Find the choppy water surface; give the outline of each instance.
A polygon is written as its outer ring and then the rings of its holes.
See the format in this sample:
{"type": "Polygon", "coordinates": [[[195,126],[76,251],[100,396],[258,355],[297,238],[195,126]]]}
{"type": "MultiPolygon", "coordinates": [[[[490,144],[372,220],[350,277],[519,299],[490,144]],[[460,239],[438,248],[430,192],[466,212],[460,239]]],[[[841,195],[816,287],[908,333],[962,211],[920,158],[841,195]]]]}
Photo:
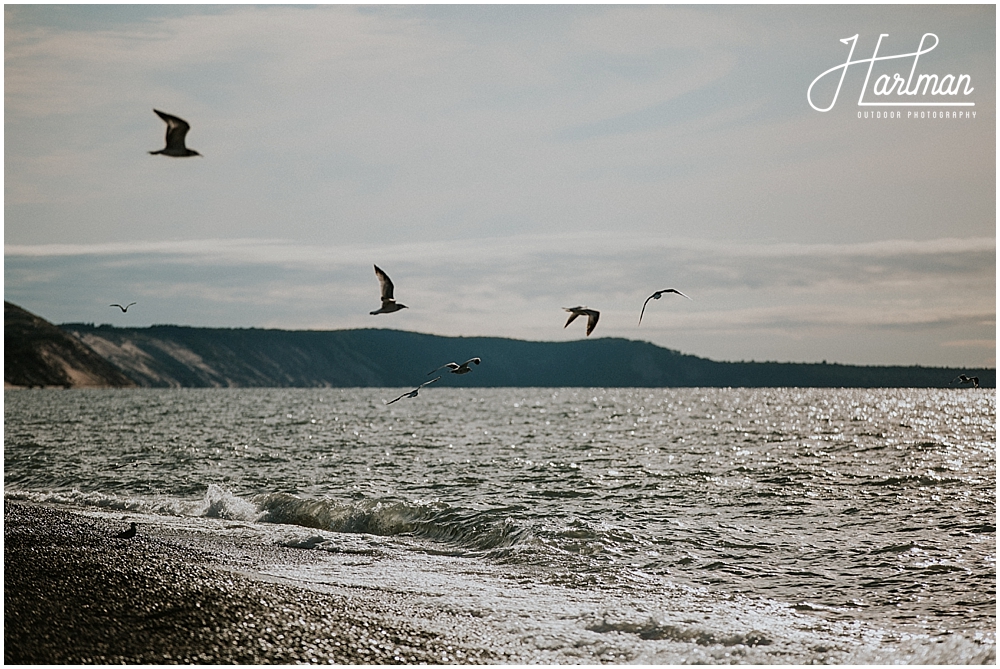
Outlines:
{"type": "MultiPolygon", "coordinates": [[[[605,617],[587,622],[588,631],[631,633],[639,644],[684,637],[664,612],[627,620],[606,618],[612,602],[632,602],[638,611],[655,610],[656,594],[686,587],[710,615],[730,616],[733,630],[743,615],[819,621],[892,642],[952,643],[946,655],[916,654],[913,661],[978,662],[995,641],[996,395],[989,390],[666,389],[431,389],[387,407],[381,401],[399,395],[390,389],[5,391],[5,484],[8,497],[196,519],[237,518],[263,528],[297,529],[319,547],[367,537],[390,557],[406,559],[426,580],[456,559],[464,566],[450,576],[449,593],[473,597],[496,574],[544,617],[562,609],[603,607],[605,617]],[[439,561],[421,572],[413,556],[439,561]],[[746,603],[739,613],[728,613],[735,598],[746,603]]],[[[728,661],[694,653],[712,645],[749,647],[771,644],[779,632],[759,623],[732,639],[692,632],[690,661],[728,661]]],[[[827,641],[813,640],[805,660],[826,661],[827,641]]],[[[577,661],[572,655],[556,655],[554,661],[577,661]]]]}

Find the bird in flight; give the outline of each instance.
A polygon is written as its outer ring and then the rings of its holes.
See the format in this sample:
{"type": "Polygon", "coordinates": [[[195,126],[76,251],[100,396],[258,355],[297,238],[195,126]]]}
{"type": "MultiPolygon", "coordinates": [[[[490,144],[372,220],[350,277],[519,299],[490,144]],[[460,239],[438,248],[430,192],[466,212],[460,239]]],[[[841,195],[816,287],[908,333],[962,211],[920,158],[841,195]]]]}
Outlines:
{"type": "Polygon", "coordinates": [[[975,388],[979,388],[979,381],[978,377],[969,377],[964,374],[962,374],[957,377],[951,383],[958,381],[962,384],[967,384],[971,383],[975,388]]]}
{"type": "Polygon", "coordinates": [[[465,374],[471,372],[470,363],[478,365],[482,362],[478,356],[465,362],[460,365],[454,362],[450,362],[429,372],[428,375],[432,374],[440,369],[447,368],[454,374],[465,374]]]}
{"type": "Polygon", "coordinates": [[[127,305],[123,306],[119,304],[112,304],[108,306],[111,307],[116,307],[120,308],[123,313],[127,312],[128,308],[136,304],[136,302],[132,302],[127,305]]]}
{"type": "Polygon", "coordinates": [[[129,539],[136,536],[137,530],[137,526],[135,522],[131,522],[129,529],[118,533],[115,538],[122,539],[129,539]]]}
{"type": "Polygon", "coordinates": [[[413,390],[403,394],[396,398],[390,401],[383,400],[383,404],[388,405],[405,398],[413,398],[417,397],[419,390],[426,386],[439,380],[442,377],[438,376],[433,379],[422,384],[413,390]]]}
{"type": "Polygon", "coordinates": [[[572,313],[564,326],[564,329],[579,316],[584,315],[588,318],[586,331],[586,335],[589,336],[596,326],[600,315],[599,311],[590,309],[584,306],[579,306],[571,308],[564,308],[564,311],[572,313]]]}
{"type": "Polygon", "coordinates": [[[384,313],[391,313],[408,307],[395,301],[393,294],[394,286],[387,274],[375,264],[374,269],[380,283],[382,306],[377,310],[369,312],[373,315],[384,313]]]}
{"type": "Polygon", "coordinates": [[[668,293],[674,293],[691,300],[691,298],[676,289],[670,288],[657,291],[648,297],[644,303],[640,314],[639,323],[641,326],[641,320],[646,306],[651,299],[660,299],[663,294],[668,293]]]}
{"type": "Polygon", "coordinates": [[[186,148],[185,143],[185,137],[190,129],[190,125],[181,118],[154,109],[154,112],[167,124],[166,137],[166,147],[158,151],[148,151],[152,155],[160,154],[173,157],[179,157],[202,156],[196,151],[186,148]]]}

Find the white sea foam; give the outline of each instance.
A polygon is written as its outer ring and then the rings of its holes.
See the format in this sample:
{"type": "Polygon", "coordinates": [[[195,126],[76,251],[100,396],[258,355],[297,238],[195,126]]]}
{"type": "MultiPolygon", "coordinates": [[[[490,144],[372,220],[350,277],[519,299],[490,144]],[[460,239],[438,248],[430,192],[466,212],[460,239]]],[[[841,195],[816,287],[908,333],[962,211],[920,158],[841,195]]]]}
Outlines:
{"type": "Polygon", "coordinates": [[[54,492],[22,490],[5,490],[5,499],[28,501],[36,503],[61,505],[124,512],[172,516],[190,515],[194,507],[192,503],[174,499],[149,499],[133,496],[121,496],[114,494],[95,492],[83,492],[76,489],[54,492]]]}
{"type": "Polygon", "coordinates": [[[262,514],[255,503],[241,498],[223,487],[215,484],[210,484],[205,494],[204,505],[197,515],[213,518],[250,521],[258,520],[262,514]]]}

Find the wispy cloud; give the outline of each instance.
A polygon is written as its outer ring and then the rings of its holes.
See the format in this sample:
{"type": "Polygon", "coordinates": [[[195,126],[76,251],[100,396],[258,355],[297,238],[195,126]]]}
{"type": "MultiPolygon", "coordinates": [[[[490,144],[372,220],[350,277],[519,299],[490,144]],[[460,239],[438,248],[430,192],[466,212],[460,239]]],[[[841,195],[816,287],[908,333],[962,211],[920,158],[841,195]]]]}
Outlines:
{"type": "MultiPolygon", "coordinates": [[[[872,361],[864,351],[883,347],[870,339],[891,328],[924,333],[922,355],[943,361],[961,345],[940,343],[983,338],[995,325],[995,239],[948,239],[847,244],[719,244],[703,240],[578,234],[468,240],[445,244],[310,246],[279,240],[211,240],[127,244],[6,246],[7,295],[32,303],[34,295],[63,291],[67,299],[59,313],[41,314],[59,321],[103,319],[114,315],[103,310],[106,300],[135,299],[142,301],[128,323],[170,322],[299,328],[395,327],[452,335],[495,335],[550,340],[577,338],[579,333],[562,329],[562,307],[585,304],[603,311],[599,334],[644,339],[705,356],[727,358],[777,358],[780,340],[827,336],[850,341],[851,361],[872,361]],[[412,307],[398,316],[373,318],[366,313],[378,306],[374,262],[390,273],[397,285],[397,298],[412,307]],[[695,299],[651,302],[641,330],[636,327],[639,308],[651,291],[676,286],[695,299]],[[751,347],[740,346],[757,336],[762,339],[751,347]]],[[[917,356],[913,349],[899,351],[900,356],[917,356]]]]}

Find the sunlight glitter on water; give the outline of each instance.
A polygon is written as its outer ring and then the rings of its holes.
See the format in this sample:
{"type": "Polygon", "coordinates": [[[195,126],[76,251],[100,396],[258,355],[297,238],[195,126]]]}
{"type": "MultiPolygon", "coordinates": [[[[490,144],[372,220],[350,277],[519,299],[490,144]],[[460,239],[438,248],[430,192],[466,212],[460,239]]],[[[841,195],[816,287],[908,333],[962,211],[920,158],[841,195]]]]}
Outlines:
{"type": "MultiPolygon", "coordinates": [[[[649,585],[693,588],[718,603],[735,596],[785,607],[827,625],[873,624],[898,640],[908,635],[941,638],[954,631],[991,642],[995,622],[995,397],[990,391],[952,390],[674,389],[426,389],[417,399],[384,407],[380,389],[91,392],[19,392],[6,394],[5,472],[8,495],[28,494],[76,505],[313,528],[343,538],[356,535],[392,537],[432,559],[448,555],[527,576],[517,581],[584,590],[597,599],[641,601],[649,585]]],[[[633,618],[594,634],[669,636],[633,618]]]]}

